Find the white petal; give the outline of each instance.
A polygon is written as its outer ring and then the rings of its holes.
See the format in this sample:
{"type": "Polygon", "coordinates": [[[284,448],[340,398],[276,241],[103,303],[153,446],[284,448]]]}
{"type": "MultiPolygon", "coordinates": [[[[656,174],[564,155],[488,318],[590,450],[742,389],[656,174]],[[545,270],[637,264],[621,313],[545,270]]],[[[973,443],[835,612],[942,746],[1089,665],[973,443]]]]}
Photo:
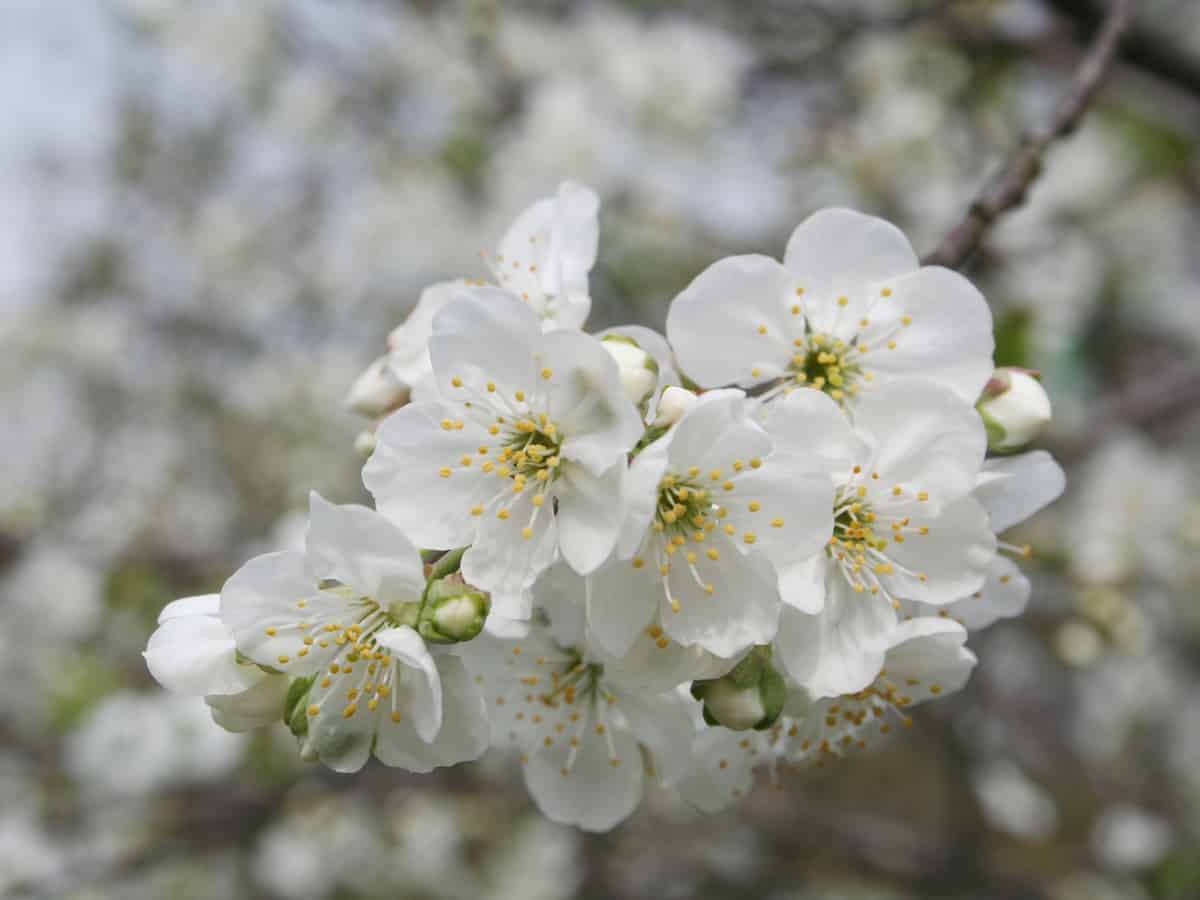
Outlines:
{"type": "Polygon", "coordinates": [[[1015,456],[990,459],[984,464],[984,476],[974,494],[988,512],[993,530],[999,533],[1027,519],[1059,497],[1065,488],[1065,473],[1047,451],[1036,450],[1015,456]]]}
{"type": "Polygon", "coordinates": [[[649,752],[654,773],[663,785],[672,785],[686,774],[692,742],[695,734],[694,718],[697,702],[672,690],[655,696],[614,688],[615,704],[625,721],[625,725],[649,752]]]}
{"type": "Polygon", "coordinates": [[[826,558],[823,552],[794,563],[778,567],[780,595],[783,603],[797,610],[811,615],[820,613],[824,606],[825,593],[826,558]]]}
{"type": "Polygon", "coordinates": [[[996,553],[996,540],[982,506],[972,497],[968,496],[946,508],[942,514],[934,518],[921,518],[921,512],[914,503],[911,516],[913,527],[928,526],[928,534],[910,534],[902,544],[893,542],[888,549],[888,556],[900,565],[925,577],[911,577],[899,572],[889,580],[889,587],[897,595],[936,605],[949,604],[980,589],[996,553]]]}
{"type": "Polygon", "coordinates": [[[840,407],[825,393],[815,390],[797,390],[765,406],[764,427],[774,441],[776,454],[786,458],[788,464],[798,469],[831,473],[844,473],[865,454],[864,446],[840,407]]]}
{"type": "Polygon", "coordinates": [[[791,341],[804,324],[787,310],[792,277],[778,262],[766,256],[750,255],[725,258],[709,266],[671,303],[667,320],[667,334],[684,374],[705,388],[734,384],[747,387],[776,377],[788,368],[793,351],[791,341]]]}
{"type": "Polygon", "coordinates": [[[219,612],[219,594],[207,594],[181,598],[174,601],[163,608],[158,617],[158,624],[162,624],[169,619],[187,616],[217,616],[219,612]]]}
{"type": "Polygon", "coordinates": [[[295,675],[308,675],[321,667],[326,657],[310,651],[301,657],[303,630],[299,622],[334,620],[345,611],[345,601],[332,595],[318,591],[308,568],[305,553],[286,551],[263,555],[248,561],[227,581],[222,590],[220,604],[220,619],[232,632],[239,650],[255,662],[295,675]]]}
{"type": "Polygon", "coordinates": [[[394,722],[389,714],[381,716],[375,754],[384,764],[419,773],[428,772],[435,768],[477,759],[488,747],[488,720],[482,697],[471,675],[455,655],[439,654],[435,658],[442,690],[443,724],[433,741],[424,741],[414,727],[412,718],[402,716],[400,722],[394,722]]]}
{"type": "Polygon", "coordinates": [[[534,753],[525,767],[526,785],[539,808],[550,820],[563,824],[574,825],[591,832],[606,832],[632,814],[640,801],[643,785],[643,768],[640,751],[634,738],[626,732],[613,729],[609,731],[618,764],[611,764],[607,741],[589,729],[581,735],[580,746],[572,768],[564,775],[569,749],[566,741],[557,741],[553,747],[534,753]]]}
{"type": "Polygon", "coordinates": [[[721,727],[710,727],[696,736],[692,751],[689,772],[678,786],[681,795],[689,803],[705,813],[719,812],[750,791],[753,785],[753,758],[746,748],[740,746],[746,734],[721,727]]]}
{"type": "Polygon", "coordinates": [[[664,633],[655,638],[648,629],[642,629],[627,653],[621,656],[608,655],[593,639],[588,646],[589,654],[606,667],[606,679],[616,684],[651,695],[659,694],[698,679],[720,678],[733,668],[739,659],[718,657],[698,646],[686,647],[669,639],[664,633]]]}
{"type": "Polygon", "coordinates": [[[509,400],[520,390],[531,396],[537,385],[537,366],[535,356],[543,340],[540,319],[528,306],[504,290],[488,287],[463,287],[457,293],[455,299],[443,308],[434,319],[434,334],[430,341],[430,357],[440,391],[447,402],[463,402],[488,396],[487,384],[494,383],[496,392],[509,400]]]}
{"type": "Polygon", "coordinates": [[[585,634],[585,604],[586,580],[561,560],[551,566],[538,578],[532,589],[533,603],[549,616],[549,632],[558,644],[565,647],[582,645],[585,634]]]}
{"type": "Polygon", "coordinates": [[[672,558],[668,580],[670,599],[664,592],[660,600],[660,616],[664,629],[671,638],[686,646],[697,644],[715,655],[728,658],[755,644],[769,643],[776,631],[781,607],[774,569],[764,557],[745,553],[718,529],[712,532],[707,543],[718,551],[720,559],[713,561],[705,554],[697,554],[695,576],[678,554],[672,558]],[[700,585],[712,585],[711,594],[700,585]],[[677,608],[671,605],[672,598],[677,601],[677,608]]]}
{"type": "Polygon", "coordinates": [[[669,456],[671,468],[677,472],[684,472],[693,465],[701,470],[700,477],[709,481],[714,489],[735,472],[734,463],[739,460],[747,467],[752,459],[765,457],[771,452],[772,442],[769,436],[747,416],[750,409],[741,390],[711,390],[700,397],[695,407],[687,413],[669,435],[669,456]],[[714,469],[720,473],[716,478],[711,475],[714,469]]]}
{"type": "Polygon", "coordinates": [[[967,631],[957,623],[939,618],[919,618],[902,623],[898,626],[885,659],[886,679],[895,684],[904,686],[902,691],[912,697],[913,705],[957,691],[965,684],[976,662],[975,655],[965,647],[967,631]]]}
{"type": "Polygon", "coordinates": [[[882,597],[852,591],[840,574],[834,573],[828,578],[825,608],[819,615],[811,616],[785,607],[775,644],[777,655],[789,675],[816,697],[830,697],[857,692],[871,683],[879,672],[888,642],[896,626],[895,613],[882,597]]]}
{"type": "Polygon", "coordinates": [[[934,510],[961,497],[974,488],[986,449],[986,435],[981,419],[973,408],[944,387],[914,379],[885,385],[862,395],[854,409],[855,428],[873,447],[872,469],[881,473],[882,488],[889,491],[898,484],[911,496],[923,490],[929,494],[928,506],[934,510]]]}
{"type": "Polygon", "coordinates": [[[975,593],[949,606],[939,610],[971,631],[978,630],[989,626],[999,619],[1016,617],[1025,610],[1031,591],[1031,583],[1014,561],[1005,556],[997,555],[990,566],[983,587],[975,593]]]}
{"type": "Polygon", "coordinates": [[[643,563],[642,569],[635,568],[629,560],[611,559],[587,578],[586,602],[587,622],[590,635],[607,652],[617,657],[625,655],[639,636],[655,617],[662,591],[656,571],[651,575],[651,564],[643,563]]]}
{"type": "Polygon", "coordinates": [[[523,493],[516,495],[507,507],[509,518],[499,519],[491,509],[482,516],[474,541],[463,556],[461,570],[467,582],[491,593],[492,612],[507,619],[528,619],[530,612],[529,590],[539,575],[553,562],[557,544],[557,527],[548,502],[533,515],[532,490],[527,488],[523,493]],[[532,535],[526,540],[523,529],[529,527],[532,535]]]}
{"type": "Polygon", "coordinates": [[[169,690],[186,695],[200,696],[208,694],[237,694],[252,686],[264,674],[257,667],[239,665],[236,660],[235,641],[229,629],[216,616],[188,615],[170,618],[161,624],[150,637],[144,656],[148,668],[155,679],[169,690]]]}
{"type": "Polygon", "coordinates": [[[285,675],[269,675],[258,670],[261,677],[252,686],[240,693],[225,695],[211,695],[204,697],[213,719],[220,727],[232,732],[244,732],[271,725],[281,720],[285,710],[285,703],[290,681],[285,675]]]}
{"type": "Polygon", "coordinates": [[[380,514],[364,506],[330,504],[315,492],[311,492],[306,548],[310,569],[318,579],[333,578],[352,588],[363,596],[372,597],[384,608],[394,602],[420,601],[425,585],[422,562],[416,549],[397,527],[380,514]]]}
{"type": "Polygon", "coordinates": [[[403,626],[384,630],[377,633],[376,640],[379,645],[390,650],[397,663],[409,671],[399,670],[405,693],[405,703],[404,714],[413,721],[417,735],[426,743],[433,742],[443,723],[442,687],[438,671],[433,659],[420,636],[411,628],[403,626]]]}
{"type": "Polygon", "coordinates": [[[476,526],[470,511],[475,504],[483,504],[497,492],[495,476],[489,477],[481,470],[477,455],[478,446],[490,443],[486,431],[467,419],[461,429],[452,426],[459,420],[448,407],[432,404],[410,404],[385,419],[377,431],[377,447],[363,469],[363,483],[375,499],[377,509],[400,528],[416,545],[429,549],[452,549],[471,543],[476,526]],[[463,457],[476,459],[471,466],[461,466],[463,457]]]}
{"type": "Polygon", "coordinates": [[[854,334],[857,322],[868,312],[877,295],[873,289],[875,284],[915,270],[919,264],[915,252],[902,232],[886,221],[846,209],[832,208],[818,211],[798,226],[790,237],[785,253],[784,264],[790,275],[789,288],[801,287],[804,314],[812,331],[847,339],[854,334]],[[837,303],[841,297],[847,298],[844,305],[837,303]]]}
{"type": "Polygon", "coordinates": [[[870,310],[871,327],[861,332],[860,337],[870,348],[864,360],[864,365],[883,381],[914,376],[927,378],[951,390],[964,401],[973,405],[992,373],[994,344],[992,317],[985,299],[969,281],[957,272],[939,267],[926,267],[888,282],[892,295],[876,303],[870,310]]]}
{"type": "Polygon", "coordinates": [[[546,385],[548,396],[547,413],[565,438],[560,452],[563,458],[577,461],[596,474],[606,471],[631,449],[643,433],[643,424],[639,414],[624,392],[617,365],[598,340],[578,332],[562,331],[546,335],[538,360],[552,375],[546,385]]]}
{"type": "Polygon", "coordinates": [[[437,313],[454,298],[463,286],[463,281],[437,283],[426,288],[421,294],[418,302],[405,321],[388,335],[388,366],[393,376],[402,384],[411,388],[430,374],[432,370],[428,347],[433,331],[433,321],[437,313]]]}
{"type": "Polygon", "coordinates": [[[626,481],[626,515],[617,544],[616,553],[619,558],[627,559],[637,551],[653,521],[658,501],[658,486],[668,464],[669,438],[661,438],[643,449],[630,464],[626,481]]]}
{"type": "Polygon", "coordinates": [[[624,516],[624,501],[626,465],[621,459],[600,477],[594,476],[584,467],[571,463],[562,464],[555,488],[559,548],[565,560],[577,572],[585,575],[594,571],[613,551],[624,516]]]}
{"type": "Polygon", "coordinates": [[[735,488],[718,498],[730,511],[727,519],[744,535],[753,533],[756,549],[770,559],[779,572],[802,563],[822,551],[832,534],[834,522],[833,512],[834,488],[828,472],[796,470],[784,460],[771,456],[760,468],[745,471],[732,481],[735,488]]]}

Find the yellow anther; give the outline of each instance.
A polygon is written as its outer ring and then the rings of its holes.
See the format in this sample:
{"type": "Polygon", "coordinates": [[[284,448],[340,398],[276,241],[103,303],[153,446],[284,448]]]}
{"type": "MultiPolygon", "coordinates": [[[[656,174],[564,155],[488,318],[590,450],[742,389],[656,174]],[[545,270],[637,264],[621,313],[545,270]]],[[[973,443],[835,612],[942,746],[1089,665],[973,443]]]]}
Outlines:
{"type": "Polygon", "coordinates": [[[762,464],[762,459],[755,457],[750,460],[750,464],[752,468],[756,469],[760,468],[762,464]]]}
{"type": "Polygon", "coordinates": [[[501,508],[497,513],[497,518],[501,520],[507,520],[509,517],[509,510],[505,508],[501,508]]]}
{"type": "Polygon", "coordinates": [[[913,319],[911,315],[903,315],[901,318],[901,322],[903,326],[908,326],[912,324],[913,319]]]}
{"type": "Polygon", "coordinates": [[[451,384],[456,388],[460,388],[463,386],[463,382],[461,378],[457,376],[453,376],[451,380],[451,384]]]}
{"type": "Polygon", "coordinates": [[[757,328],[757,332],[761,335],[766,335],[768,332],[768,327],[764,324],[760,324],[757,328]]]}
{"type": "Polygon", "coordinates": [[[274,627],[266,627],[265,630],[265,634],[270,637],[274,637],[277,633],[277,629],[274,627]]]}
{"type": "Polygon", "coordinates": [[[711,547],[705,552],[708,558],[715,561],[719,559],[720,555],[719,550],[715,547],[711,547]]]}
{"type": "Polygon", "coordinates": [[[358,708],[356,703],[350,703],[343,709],[343,718],[349,719],[354,716],[358,708]]]}
{"type": "Polygon", "coordinates": [[[541,369],[540,374],[543,379],[548,380],[553,377],[553,371],[549,367],[545,367],[541,369]]]}
{"type": "Polygon", "coordinates": [[[522,528],[521,535],[522,533],[522,538],[527,540],[533,537],[533,529],[527,526],[522,528]]]}
{"type": "Polygon", "coordinates": [[[781,528],[784,524],[784,520],[781,518],[776,518],[771,520],[771,526],[775,528],[781,528]]]}
{"type": "Polygon", "coordinates": [[[681,605],[677,598],[671,598],[670,603],[670,608],[673,613],[678,613],[681,609],[681,605]]]}
{"type": "Polygon", "coordinates": [[[844,307],[848,305],[848,298],[845,296],[839,296],[837,299],[837,303],[839,307],[844,307]]]}
{"type": "Polygon", "coordinates": [[[799,315],[801,312],[801,307],[798,303],[791,306],[790,310],[793,315],[799,315]]]}
{"type": "Polygon", "coordinates": [[[750,512],[756,512],[761,509],[761,505],[759,501],[750,501],[748,504],[748,508],[750,512]]]}
{"type": "Polygon", "coordinates": [[[312,704],[308,706],[307,711],[308,716],[312,717],[318,715],[320,709],[317,704],[312,704]]]}
{"type": "Polygon", "coordinates": [[[491,393],[496,391],[496,386],[494,382],[489,381],[486,385],[486,390],[491,393]]]}
{"type": "Polygon", "coordinates": [[[524,392],[518,389],[514,394],[514,398],[519,402],[523,402],[526,396],[524,392]]]}
{"type": "Polygon", "coordinates": [[[889,340],[887,343],[887,348],[890,350],[894,350],[898,343],[894,340],[889,340]]]}
{"type": "Polygon", "coordinates": [[[285,655],[281,655],[277,657],[278,664],[287,664],[289,661],[289,656],[285,655]]]}
{"type": "Polygon", "coordinates": [[[541,507],[544,503],[545,498],[544,495],[539,493],[532,496],[532,502],[533,506],[537,507],[541,507]]]}
{"type": "Polygon", "coordinates": [[[744,532],[743,539],[746,544],[752,544],[756,542],[757,538],[756,534],[753,532],[744,532]]]}
{"type": "Polygon", "coordinates": [[[644,567],[645,563],[644,559],[640,557],[634,557],[632,561],[632,567],[636,569],[640,569],[644,567]]]}
{"type": "Polygon", "coordinates": [[[926,491],[920,491],[917,495],[917,499],[922,502],[928,501],[929,496],[926,491]]]}
{"type": "Polygon", "coordinates": [[[892,294],[892,290],[886,287],[881,290],[881,295],[884,297],[890,297],[892,294]]]}
{"type": "Polygon", "coordinates": [[[714,481],[720,480],[722,476],[722,473],[720,469],[713,469],[709,474],[710,479],[714,481]]]}

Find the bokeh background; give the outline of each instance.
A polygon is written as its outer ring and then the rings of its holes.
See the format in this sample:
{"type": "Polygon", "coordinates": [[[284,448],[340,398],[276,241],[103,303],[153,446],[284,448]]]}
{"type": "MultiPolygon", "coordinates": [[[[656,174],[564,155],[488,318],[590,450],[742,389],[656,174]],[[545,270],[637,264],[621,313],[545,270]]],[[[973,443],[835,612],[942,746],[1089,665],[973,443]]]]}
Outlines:
{"type": "Polygon", "coordinates": [[[780,253],[791,227],[819,206],[847,204],[894,219],[925,252],[951,227],[1025,125],[1042,121],[1075,65],[1096,5],[1085,0],[586,2],[338,0],[3,0],[0,20],[0,896],[46,898],[262,898],[266,900],[660,898],[1133,900],[1200,896],[1200,337],[1200,3],[1147,0],[1137,12],[1135,52],[1118,66],[1080,131],[1054,150],[1026,206],[994,228],[968,268],[994,306],[1000,362],[1040,368],[1057,407],[1045,442],[1069,466],[1069,494],[1022,532],[1038,549],[1030,612],[972,639],[982,663],[963,695],[923,709],[913,730],[871,754],[761,788],[724,815],[701,818],[664,792],[609,836],[586,836],[540,818],[505,755],[424,779],[376,766],[351,779],[300,764],[285,730],[232,736],[210,724],[204,703],[168,696],[150,680],[139,655],[161,606],[179,595],[215,590],[248,555],[298,542],[309,488],[343,502],[363,499],[344,392],[429,281],[484,273],[477,258],[523,207],[569,176],[594,186],[603,199],[600,261],[593,275],[594,328],[629,320],[661,327],[669,299],[715,257],[741,251],[780,253]]]}

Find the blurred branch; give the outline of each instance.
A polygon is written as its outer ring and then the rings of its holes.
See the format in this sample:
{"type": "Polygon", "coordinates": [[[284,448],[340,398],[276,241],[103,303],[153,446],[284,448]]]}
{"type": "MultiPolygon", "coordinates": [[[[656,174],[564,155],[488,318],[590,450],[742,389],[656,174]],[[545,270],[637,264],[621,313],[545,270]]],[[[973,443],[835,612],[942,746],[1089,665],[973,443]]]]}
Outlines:
{"type": "Polygon", "coordinates": [[[1044,127],[1027,130],[1003,166],[971,204],[964,219],[951,230],[936,249],[925,257],[924,263],[956,268],[962,265],[978,247],[989,227],[1003,214],[1021,204],[1041,170],[1044,156],[1053,144],[1071,132],[1079,123],[1116,55],[1118,48],[1131,20],[1132,0],[1113,0],[1102,26],[1078,66],[1064,95],[1059,99],[1049,123],[1044,127]]]}
{"type": "MultiPolygon", "coordinates": [[[[1134,24],[1128,30],[1122,41],[1120,56],[1121,60],[1200,98],[1200,60],[1178,47],[1168,44],[1150,30],[1134,24]]],[[[1102,22],[1104,15],[1102,6],[1094,0],[1045,0],[1051,7],[1062,16],[1085,28],[1094,29],[1102,22]]]]}
{"type": "Polygon", "coordinates": [[[1097,435],[1121,426],[1149,429],[1159,423],[1173,421],[1177,416],[1200,409],[1200,363],[1189,360],[1177,364],[1163,373],[1146,375],[1138,379],[1099,405],[1074,437],[1053,446],[1055,455],[1065,461],[1081,458],[1091,447],[1097,446],[1097,435]]]}

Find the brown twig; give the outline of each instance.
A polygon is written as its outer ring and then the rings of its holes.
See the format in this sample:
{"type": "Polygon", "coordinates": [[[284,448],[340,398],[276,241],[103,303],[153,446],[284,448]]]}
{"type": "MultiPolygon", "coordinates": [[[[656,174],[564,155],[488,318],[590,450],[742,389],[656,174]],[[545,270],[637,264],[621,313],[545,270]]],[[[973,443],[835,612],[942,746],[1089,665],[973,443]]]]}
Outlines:
{"type": "MultiPolygon", "coordinates": [[[[1151,30],[1133,24],[1122,39],[1120,60],[1166,82],[1200,99],[1200,59],[1179,47],[1169,44],[1151,30]]],[[[1097,27],[1103,19],[1104,9],[1096,0],[1046,0],[1047,4],[1062,16],[1089,30],[1097,27]]]]}
{"type": "Polygon", "coordinates": [[[951,230],[936,249],[925,257],[924,263],[956,268],[962,265],[980,244],[987,230],[1002,214],[1020,205],[1040,172],[1044,156],[1054,143],[1071,132],[1080,121],[1116,55],[1119,45],[1131,19],[1132,0],[1113,0],[1103,23],[1080,62],[1065,93],[1060,99],[1047,126],[1026,131],[1004,165],[971,204],[964,219],[951,230]]]}

